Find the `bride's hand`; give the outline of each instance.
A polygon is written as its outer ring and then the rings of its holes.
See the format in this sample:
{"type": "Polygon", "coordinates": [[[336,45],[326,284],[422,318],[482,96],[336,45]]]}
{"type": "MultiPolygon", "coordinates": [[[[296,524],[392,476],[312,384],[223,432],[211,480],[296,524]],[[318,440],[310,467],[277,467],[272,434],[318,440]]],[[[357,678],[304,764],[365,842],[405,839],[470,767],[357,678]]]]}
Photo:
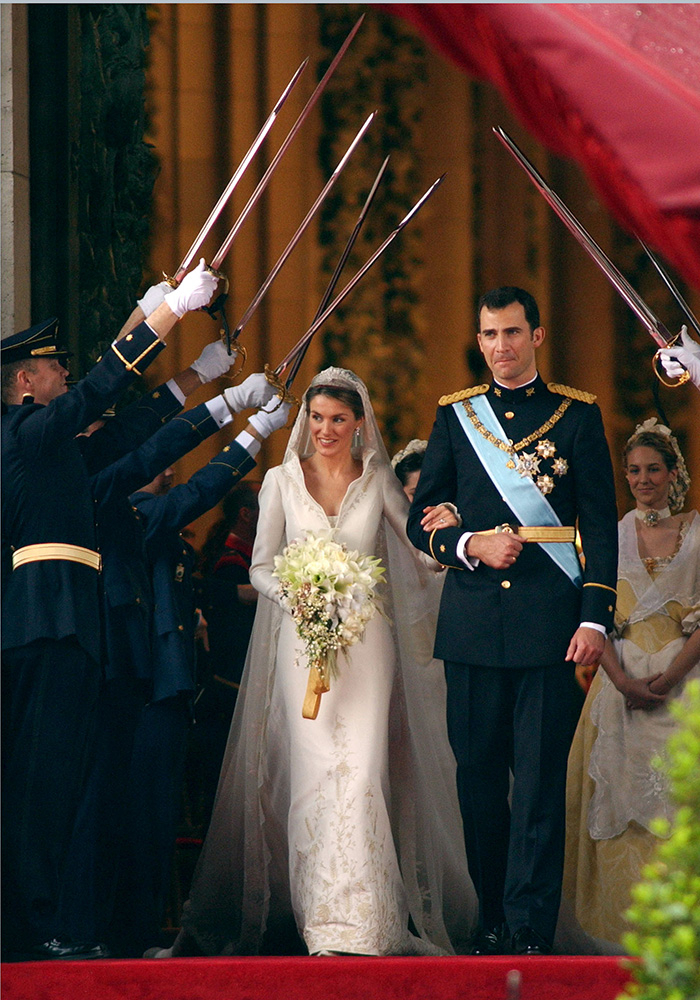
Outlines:
{"type": "Polygon", "coordinates": [[[429,506],[424,508],[424,517],[421,523],[426,532],[430,532],[450,527],[457,527],[459,523],[453,511],[449,508],[442,504],[434,507],[429,506]]]}

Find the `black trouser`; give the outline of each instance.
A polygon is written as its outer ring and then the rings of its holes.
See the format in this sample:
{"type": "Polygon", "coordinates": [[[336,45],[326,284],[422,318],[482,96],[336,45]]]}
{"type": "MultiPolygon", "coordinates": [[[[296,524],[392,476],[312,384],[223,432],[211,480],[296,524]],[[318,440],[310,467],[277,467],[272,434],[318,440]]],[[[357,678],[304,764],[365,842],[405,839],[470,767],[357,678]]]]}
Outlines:
{"type": "Polygon", "coordinates": [[[144,950],[158,941],[171,883],[172,862],[181,804],[187,734],[191,718],[191,696],[186,692],[172,697],[149,703],[141,713],[135,736],[129,775],[125,830],[120,852],[117,901],[113,926],[109,940],[119,952],[128,956],[140,957],[144,950]]]}
{"type": "Polygon", "coordinates": [[[469,867],[480,903],[480,921],[485,930],[506,921],[511,935],[523,926],[530,926],[549,941],[553,940],[560,900],[564,853],[566,766],[572,735],[572,664],[533,668],[487,668],[446,661],[448,731],[457,762],[457,781],[469,867]],[[509,806],[509,771],[513,773],[512,799],[509,806]]]}
{"type": "Polygon", "coordinates": [[[93,715],[100,682],[100,667],[72,637],[61,640],[39,640],[25,647],[3,653],[3,927],[4,947],[10,950],[21,950],[50,939],[56,932],[55,921],[66,854],[89,758],[93,715]]]}
{"type": "Polygon", "coordinates": [[[95,943],[105,941],[113,913],[117,879],[117,861],[125,833],[129,775],[136,731],[146,702],[148,687],[144,681],[133,678],[115,678],[103,683],[96,704],[93,752],[70,841],[62,883],[56,935],[59,939],[95,943]]]}

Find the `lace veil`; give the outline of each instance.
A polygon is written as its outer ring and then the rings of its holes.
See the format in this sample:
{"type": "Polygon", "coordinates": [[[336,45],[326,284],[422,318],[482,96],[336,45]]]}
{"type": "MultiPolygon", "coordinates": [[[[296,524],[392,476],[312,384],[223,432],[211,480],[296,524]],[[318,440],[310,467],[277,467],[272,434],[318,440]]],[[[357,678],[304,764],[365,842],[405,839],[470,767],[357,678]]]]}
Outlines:
{"type": "MultiPolygon", "coordinates": [[[[455,764],[446,733],[443,665],[431,659],[436,609],[426,598],[426,570],[404,539],[400,540],[386,520],[377,553],[388,568],[387,612],[392,624],[399,662],[389,724],[391,753],[390,766],[392,828],[418,945],[449,952],[463,949],[477,921],[477,900],[468,873],[455,782],[455,764]]],[[[286,831],[275,825],[285,780],[268,763],[266,747],[278,636],[283,614],[277,603],[260,596],[252,635],[210,826],[183,915],[183,929],[208,954],[253,954],[259,952],[266,929],[272,934],[292,919],[287,857],[270,845],[286,844],[286,831]]],[[[284,456],[284,463],[304,458],[313,451],[304,404],[319,384],[355,389],[363,400],[364,418],[352,450],[363,462],[390,463],[365,385],[353,372],[330,367],[315,376],[305,395],[284,456]]]]}

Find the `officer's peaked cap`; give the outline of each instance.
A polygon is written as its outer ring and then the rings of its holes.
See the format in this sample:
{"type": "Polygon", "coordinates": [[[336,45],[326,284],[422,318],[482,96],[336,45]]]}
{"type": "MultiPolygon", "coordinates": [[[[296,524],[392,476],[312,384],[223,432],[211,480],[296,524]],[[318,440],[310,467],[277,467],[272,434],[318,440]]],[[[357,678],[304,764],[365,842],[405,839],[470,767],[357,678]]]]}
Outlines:
{"type": "Polygon", "coordinates": [[[55,316],[23,331],[2,339],[0,343],[0,351],[1,361],[3,365],[16,361],[45,358],[67,358],[71,354],[59,343],[58,332],[58,320],[55,316]]]}

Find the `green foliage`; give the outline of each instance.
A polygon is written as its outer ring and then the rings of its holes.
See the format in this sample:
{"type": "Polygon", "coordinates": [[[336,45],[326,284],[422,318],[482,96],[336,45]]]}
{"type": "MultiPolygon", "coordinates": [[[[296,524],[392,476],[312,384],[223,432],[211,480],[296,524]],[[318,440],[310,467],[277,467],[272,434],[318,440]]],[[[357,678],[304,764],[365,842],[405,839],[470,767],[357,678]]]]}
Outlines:
{"type": "Polygon", "coordinates": [[[659,844],[656,860],[642,871],[643,879],[632,891],[633,904],[627,915],[635,930],[627,935],[624,942],[630,953],[642,960],[634,969],[634,980],[623,997],[633,996],[639,1000],[698,1000],[700,996],[700,766],[700,680],[687,683],[684,697],[669,707],[679,722],[679,728],[668,741],[666,759],[654,763],[667,774],[677,811],[672,823],[658,820],[654,832],[661,837],[668,837],[659,844]]]}
{"type": "MultiPolygon", "coordinates": [[[[346,167],[322,209],[319,237],[323,252],[320,297],[334,271],[376,175],[387,153],[391,158],[371,210],[338,285],[336,294],[422,196],[420,124],[424,105],[427,69],[425,48],[419,38],[398,19],[361,4],[321,4],[317,6],[323,59],[318,69],[320,77],[363,10],[366,18],[320,100],[322,123],[318,152],[322,176],[328,178],[366,117],[375,109],[380,112],[346,167]]],[[[367,382],[389,453],[419,433],[416,401],[420,396],[420,377],[425,358],[420,336],[421,216],[414,218],[320,331],[324,350],[324,363],[353,369],[367,382]]]]}
{"type": "Polygon", "coordinates": [[[153,150],[143,141],[146,128],[145,86],[146,52],[149,34],[147,4],[85,4],[78,7],[80,32],[79,99],[79,146],[75,154],[78,200],[79,255],[81,352],[93,360],[112,339],[134,307],[136,294],[140,289],[149,232],[152,194],[157,165],[153,150]]]}

